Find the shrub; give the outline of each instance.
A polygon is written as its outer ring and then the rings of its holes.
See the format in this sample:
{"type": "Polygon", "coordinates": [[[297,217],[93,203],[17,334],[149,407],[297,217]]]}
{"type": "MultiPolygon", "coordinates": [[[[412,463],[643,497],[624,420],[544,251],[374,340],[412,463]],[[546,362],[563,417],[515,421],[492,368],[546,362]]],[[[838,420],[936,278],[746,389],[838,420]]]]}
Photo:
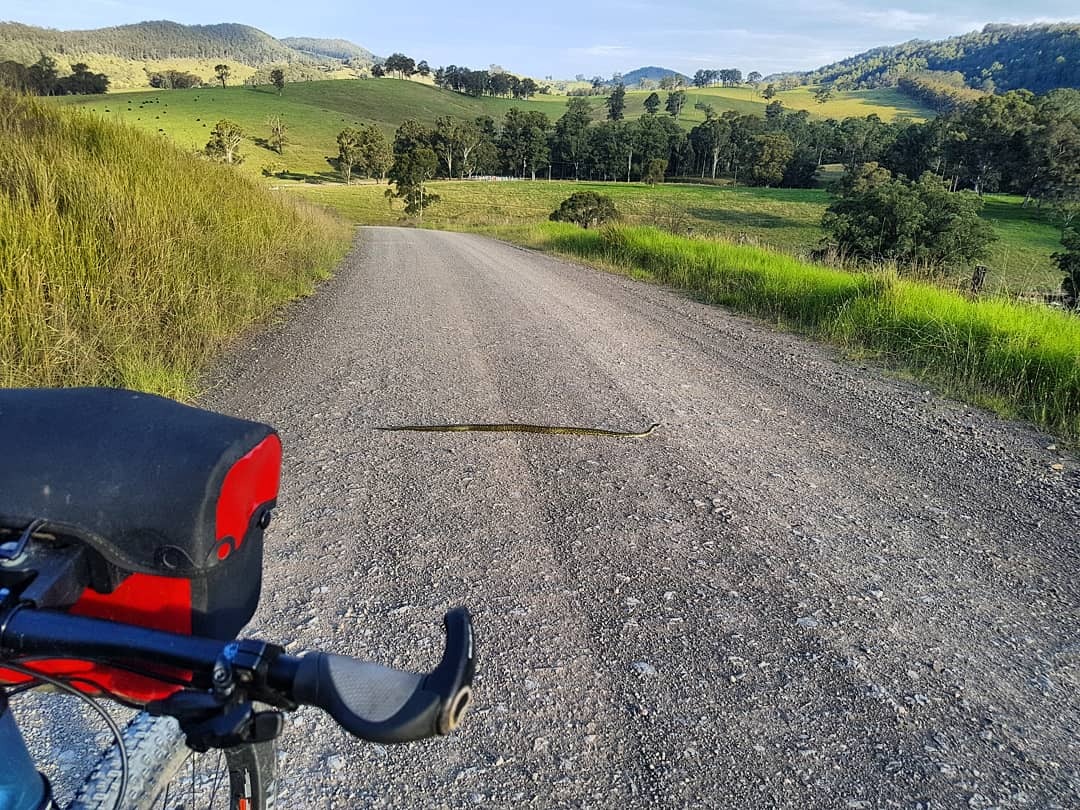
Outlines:
{"type": "Polygon", "coordinates": [[[824,215],[822,225],[826,232],[825,246],[858,259],[934,267],[958,266],[975,262],[985,256],[989,243],[996,238],[990,225],[978,217],[983,201],[971,192],[950,192],[944,181],[927,172],[916,182],[892,178],[891,173],[874,163],[867,163],[847,175],[833,190],[837,196],[824,215]]]}
{"type": "Polygon", "coordinates": [[[664,178],[668,163],[662,159],[653,159],[648,162],[646,167],[643,179],[646,184],[653,185],[664,182],[664,178]]]}
{"type": "Polygon", "coordinates": [[[1064,294],[1066,307],[1073,309],[1080,309],[1080,232],[1070,229],[1065,232],[1061,241],[1066,250],[1053,254],[1053,258],[1065,276],[1062,282],[1062,290],[1064,294]]]}
{"type": "Polygon", "coordinates": [[[563,201],[558,209],[550,215],[549,219],[554,222],[568,222],[576,224],[586,229],[617,219],[619,215],[614,203],[609,197],[592,192],[576,192],[567,199],[563,201]]]}

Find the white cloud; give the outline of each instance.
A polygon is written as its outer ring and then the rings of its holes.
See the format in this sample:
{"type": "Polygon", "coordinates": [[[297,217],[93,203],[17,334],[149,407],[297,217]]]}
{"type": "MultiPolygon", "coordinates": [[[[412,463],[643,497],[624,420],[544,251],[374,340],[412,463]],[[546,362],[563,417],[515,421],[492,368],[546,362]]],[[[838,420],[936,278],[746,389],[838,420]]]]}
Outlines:
{"type": "Polygon", "coordinates": [[[938,20],[937,15],[894,8],[878,11],[862,11],[857,13],[857,18],[861,21],[881,29],[896,31],[916,31],[925,29],[934,25],[938,20]]]}

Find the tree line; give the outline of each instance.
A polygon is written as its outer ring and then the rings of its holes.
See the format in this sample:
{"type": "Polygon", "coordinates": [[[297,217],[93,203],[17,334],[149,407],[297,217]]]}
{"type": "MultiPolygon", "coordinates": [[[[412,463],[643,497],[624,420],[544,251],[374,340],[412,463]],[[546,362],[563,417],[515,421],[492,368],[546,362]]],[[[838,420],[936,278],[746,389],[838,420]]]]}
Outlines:
{"type": "Polygon", "coordinates": [[[27,65],[11,60],[0,62],[0,87],[6,87],[17,92],[41,96],[87,94],[101,94],[107,92],[109,85],[109,77],[102,73],[95,73],[84,63],[71,64],[71,74],[64,76],[60,75],[57,62],[49,56],[42,54],[39,60],[31,65],[27,65]]]}
{"type": "Polygon", "coordinates": [[[466,67],[452,65],[436,70],[434,76],[435,86],[477,97],[483,96],[504,97],[511,97],[519,99],[527,99],[541,92],[550,92],[550,88],[542,88],[531,78],[522,78],[502,70],[472,70],[466,67]]]}

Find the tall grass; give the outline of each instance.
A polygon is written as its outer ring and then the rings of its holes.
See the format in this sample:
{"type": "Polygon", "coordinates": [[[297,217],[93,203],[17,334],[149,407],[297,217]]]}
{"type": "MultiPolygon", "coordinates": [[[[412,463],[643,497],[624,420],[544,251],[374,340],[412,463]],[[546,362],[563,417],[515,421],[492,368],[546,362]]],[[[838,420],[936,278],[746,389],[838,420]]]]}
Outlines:
{"type": "Polygon", "coordinates": [[[759,248],[711,240],[681,237],[651,228],[618,226],[599,231],[584,231],[574,226],[550,223],[493,230],[494,234],[526,245],[629,270],[696,293],[709,302],[728,306],[883,358],[893,366],[942,385],[953,394],[1024,417],[1073,441],[1080,439],[1080,318],[1058,310],[993,298],[976,300],[927,284],[900,279],[889,273],[851,273],[819,266],[759,248]]]}
{"type": "Polygon", "coordinates": [[[278,197],[226,167],[201,161],[164,139],[115,122],[8,94],[0,96],[0,386],[96,384],[132,387],[182,398],[192,395],[196,373],[224,344],[287,300],[309,293],[347,248],[350,228],[318,208],[278,197]]]}

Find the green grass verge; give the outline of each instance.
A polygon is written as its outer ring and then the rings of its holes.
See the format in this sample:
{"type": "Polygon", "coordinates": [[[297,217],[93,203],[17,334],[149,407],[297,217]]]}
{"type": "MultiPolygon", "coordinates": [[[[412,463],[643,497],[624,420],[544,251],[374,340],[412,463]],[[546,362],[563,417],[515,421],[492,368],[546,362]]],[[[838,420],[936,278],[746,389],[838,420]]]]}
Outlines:
{"type": "Polygon", "coordinates": [[[1080,438],[1080,318],[1059,311],[997,299],[975,300],[922,283],[903,280],[886,273],[852,273],[819,266],[759,248],[711,240],[680,237],[649,227],[616,226],[599,231],[586,231],[571,225],[547,223],[484,229],[489,234],[524,245],[624,270],[690,291],[711,303],[724,305],[883,359],[891,366],[942,386],[951,394],[1030,420],[1074,442],[1080,438]]]}
{"type": "Polygon", "coordinates": [[[198,370],[229,341],[288,300],[310,293],[316,280],[324,278],[349,245],[351,228],[340,218],[310,204],[277,195],[223,166],[197,160],[163,139],[122,124],[9,95],[0,95],[0,386],[66,386],[86,384],[129,387],[184,398],[192,396],[198,370]]]}
{"type": "MultiPolygon", "coordinates": [[[[804,257],[819,244],[822,234],[820,222],[830,197],[820,189],[775,189],[667,184],[650,187],[638,183],[506,182],[495,183],[450,181],[429,184],[442,199],[424,215],[431,226],[462,229],[545,221],[562,200],[579,190],[594,191],[612,197],[628,224],[651,225],[680,232],[691,226],[695,233],[742,241],[804,257]]],[[[988,288],[1002,294],[1035,291],[1047,292],[1059,290],[1062,276],[1049,256],[1059,248],[1060,232],[1046,211],[1022,207],[1020,197],[988,194],[983,216],[992,224],[999,239],[990,246],[988,288]]],[[[383,196],[384,185],[280,184],[308,198],[333,207],[358,224],[397,224],[402,218],[400,202],[391,210],[383,196]]],[[[944,281],[959,286],[970,281],[966,271],[958,271],[944,281]]]]}

